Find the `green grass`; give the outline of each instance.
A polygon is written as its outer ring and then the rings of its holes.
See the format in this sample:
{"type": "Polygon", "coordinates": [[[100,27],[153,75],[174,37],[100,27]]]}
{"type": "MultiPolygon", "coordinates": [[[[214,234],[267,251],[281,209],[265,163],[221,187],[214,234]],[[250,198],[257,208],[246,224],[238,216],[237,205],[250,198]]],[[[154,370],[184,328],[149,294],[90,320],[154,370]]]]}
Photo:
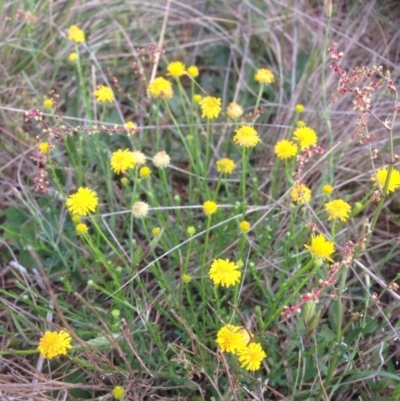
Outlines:
{"type": "MultiPolygon", "coordinates": [[[[110,2],[97,6],[84,2],[0,2],[2,31],[1,134],[1,210],[0,214],[2,277],[0,290],[2,307],[0,392],[8,399],[111,399],[114,386],[124,386],[126,400],[150,398],[293,400],[398,400],[400,396],[398,372],[398,292],[393,285],[398,279],[398,203],[396,190],[372,202],[374,172],[388,165],[393,180],[397,147],[396,95],[380,90],[374,93],[367,131],[377,137],[372,143],[360,144],[351,95],[341,96],[335,104],[329,103],[339,81],[329,68],[330,56],[326,50],[334,40],[345,54],[340,67],[349,72],[356,66],[384,65],[398,83],[396,50],[399,28],[394,9],[374,1],[335,6],[329,25],[321,5],[289,2],[196,1],[190,2],[110,2]],[[309,204],[295,205],[290,196],[299,166],[297,159],[278,160],[273,150],[278,140],[291,139],[300,119],[316,131],[322,152],[312,154],[299,176],[313,192],[309,204]],[[254,373],[242,368],[236,355],[221,352],[216,344],[217,333],[226,323],[244,327],[268,355],[254,373]],[[169,100],[148,98],[147,89],[152,74],[166,77],[168,63],[176,60],[199,67],[201,75],[193,80],[185,76],[179,82],[168,76],[175,95],[169,100]],[[82,219],[89,233],[79,236],[66,204],[68,197],[83,186],[95,191],[100,201],[95,212],[82,219]],[[110,158],[117,149],[141,150],[152,172],[149,178],[141,179],[138,166],[118,176],[110,168],[110,158]],[[42,358],[37,348],[43,333],[62,329],[72,336],[72,350],[51,360],[42,358]],[[229,288],[214,285],[208,272],[215,259],[229,259],[240,266],[240,281],[229,288]],[[341,265],[333,276],[331,262],[314,258],[306,247],[318,232],[336,244],[332,260],[341,265]],[[194,93],[221,98],[222,111],[217,119],[203,119],[200,106],[191,100],[194,93]],[[324,204],[339,197],[352,205],[351,218],[344,222],[329,221],[324,204]],[[245,151],[232,140],[242,124],[256,128],[262,142],[245,151]],[[115,103],[96,103],[93,93],[99,83],[114,88],[115,103]],[[253,78],[259,67],[273,70],[276,82],[261,87],[253,78]],[[74,23],[84,30],[87,42],[79,45],[67,40],[68,27],[74,23]],[[227,156],[237,163],[232,175],[219,174],[215,162],[227,156]],[[232,100],[242,105],[245,114],[237,121],[230,120],[224,111],[232,100]],[[158,151],[166,151],[172,160],[165,170],[153,166],[152,159],[158,151]],[[131,209],[137,201],[147,202],[151,209],[145,218],[134,218],[131,209]],[[47,172],[48,191],[34,192],[34,179],[41,170],[47,172]],[[43,111],[45,124],[24,120],[24,113],[35,108],[43,111]],[[55,147],[37,164],[38,143],[47,141],[55,147]],[[207,199],[218,203],[218,212],[206,217],[202,205],[207,199]],[[313,290],[321,290],[317,302],[302,303],[302,298],[313,290]],[[57,107],[45,108],[42,103],[54,89],[57,107]],[[134,120],[137,133],[127,136],[123,124],[134,120]],[[247,233],[240,232],[239,223],[246,219],[252,226],[247,233]],[[29,22],[18,10],[30,11],[37,21],[29,22]],[[321,190],[326,183],[335,187],[330,197],[321,190]],[[335,283],[322,290],[320,280],[335,279],[335,283]],[[165,51],[152,53],[150,45],[160,43],[165,51]],[[69,53],[79,52],[78,62],[67,61],[69,53]],[[300,115],[293,109],[298,102],[306,106],[300,115]],[[300,305],[298,312],[283,313],[286,308],[300,305]],[[352,260],[344,261],[352,240],[352,260]],[[393,121],[389,132],[381,123],[393,121]],[[367,36],[363,18],[370,20],[367,36]],[[374,149],[379,150],[375,160],[370,157],[374,149]]],[[[381,189],[387,193],[389,179],[381,189]]]]}

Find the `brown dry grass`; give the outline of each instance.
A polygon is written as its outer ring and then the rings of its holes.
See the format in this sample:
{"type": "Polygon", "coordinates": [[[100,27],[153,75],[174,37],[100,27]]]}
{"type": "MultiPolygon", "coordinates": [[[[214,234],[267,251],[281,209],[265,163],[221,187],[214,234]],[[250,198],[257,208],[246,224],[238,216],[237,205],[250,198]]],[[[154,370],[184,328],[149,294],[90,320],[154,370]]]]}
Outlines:
{"type": "MultiPolygon", "coordinates": [[[[277,74],[277,80],[280,84],[276,104],[268,105],[274,113],[264,124],[271,124],[271,148],[282,125],[288,125],[293,107],[297,103],[306,104],[306,111],[302,117],[319,130],[324,146],[330,143],[322,115],[321,94],[321,54],[326,26],[322,8],[311,1],[285,2],[277,0],[259,1],[255,0],[210,2],[203,0],[192,0],[188,2],[172,1],[163,45],[166,51],[162,58],[166,60],[181,59],[187,63],[196,61],[200,68],[209,68],[220,49],[229,52],[229,67],[215,66],[215,75],[227,78],[222,98],[226,99],[233,80],[237,79],[233,98],[238,99],[249,89],[244,74],[248,66],[270,65],[277,74]],[[304,71],[300,68],[299,61],[304,62],[304,71]]],[[[39,68],[35,70],[34,61],[26,57],[23,51],[10,45],[24,42],[23,38],[18,38],[18,32],[25,29],[25,21],[14,17],[20,1],[5,1],[1,24],[2,40],[9,48],[9,52],[1,63],[3,79],[0,87],[0,124],[2,143],[0,151],[0,209],[16,204],[15,187],[24,194],[26,178],[32,176],[35,167],[28,154],[36,144],[34,130],[23,122],[25,111],[41,105],[43,96],[53,87],[73,98],[72,82],[61,68],[43,55],[42,51],[64,59],[69,52],[60,45],[60,37],[69,25],[79,18],[85,31],[90,32],[90,49],[93,59],[101,65],[104,78],[109,67],[116,76],[127,76],[132,63],[139,60],[135,49],[157,42],[166,7],[165,1],[145,2],[88,1],[73,2],[73,6],[66,10],[65,1],[39,2],[35,14],[38,18],[33,38],[39,49],[38,58],[39,68]],[[97,58],[96,53],[101,46],[102,57],[97,58]]],[[[345,70],[364,65],[383,65],[391,70],[394,82],[400,84],[399,11],[395,1],[382,4],[376,1],[359,2],[341,1],[334,8],[334,14],[329,31],[329,41],[338,42],[339,49],[345,53],[342,65],[345,70]]],[[[68,384],[63,379],[65,374],[62,364],[51,378],[41,373],[42,367],[24,357],[16,356],[0,360],[0,400],[73,400],[70,390],[74,388],[107,392],[115,378],[91,377],[91,385],[68,384]]],[[[331,119],[336,144],[349,144],[338,168],[337,182],[342,183],[342,190],[352,194],[352,201],[359,200],[363,195],[362,187],[353,192],[354,184],[369,183],[370,165],[367,151],[358,143],[355,124],[357,115],[352,109],[351,99],[347,95],[332,106],[331,119]]],[[[160,378],[141,377],[128,378],[131,394],[128,399],[136,400],[169,393],[159,384],[160,378]]],[[[382,216],[374,244],[378,244],[398,234],[398,225],[388,213],[382,216]]],[[[4,335],[1,339],[2,347],[12,348],[13,337],[6,334],[14,326],[11,317],[0,311],[4,335]]],[[[383,121],[390,112],[392,105],[390,98],[380,97],[372,109],[383,121]]],[[[376,275],[387,283],[395,274],[398,257],[392,260],[376,275]]],[[[94,351],[87,355],[94,365],[113,366],[113,355],[107,357],[94,351]]],[[[393,297],[382,298],[381,308],[389,311],[393,326],[398,319],[398,310],[392,306],[393,297]]],[[[1,268],[1,288],[14,287],[14,282],[8,280],[9,261],[3,258],[1,268]]],[[[120,112],[125,116],[134,115],[139,124],[143,119],[143,112],[139,102],[135,110],[121,104],[120,112]]],[[[377,125],[370,130],[378,137],[374,147],[381,151],[387,143],[382,127],[377,125]]],[[[393,341],[394,334],[376,333],[374,344],[364,344],[365,349],[370,351],[384,341],[393,341]]],[[[328,95],[334,91],[337,81],[333,73],[327,70],[326,89],[328,95]]],[[[387,250],[382,247],[379,254],[365,256],[371,267],[387,250]]],[[[260,160],[260,168],[265,170],[264,181],[268,182],[270,171],[266,160],[260,160]]],[[[393,214],[399,211],[398,200],[390,198],[388,208],[393,214]]],[[[2,299],[16,314],[27,313],[6,299],[2,299]]],[[[350,389],[339,400],[350,400],[352,396],[350,389]]],[[[143,87],[136,88],[131,85],[132,94],[143,92],[143,87]]],[[[395,128],[395,142],[399,140],[398,122],[395,128]]],[[[60,100],[61,107],[66,107],[67,95],[60,100]]],[[[359,226],[350,228],[356,233],[360,230],[359,226]]],[[[393,354],[398,353],[398,348],[394,347],[393,354]]],[[[7,255],[3,249],[0,257],[7,255]]],[[[89,312],[96,312],[88,305],[89,312]]],[[[2,248],[10,248],[4,242],[2,248]]],[[[25,346],[33,345],[27,340],[25,346]]],[[[349,314],[352,300],[349,300],[349,314]]],[[[30,275],[29,280],[37,280],[30,275]]]]}

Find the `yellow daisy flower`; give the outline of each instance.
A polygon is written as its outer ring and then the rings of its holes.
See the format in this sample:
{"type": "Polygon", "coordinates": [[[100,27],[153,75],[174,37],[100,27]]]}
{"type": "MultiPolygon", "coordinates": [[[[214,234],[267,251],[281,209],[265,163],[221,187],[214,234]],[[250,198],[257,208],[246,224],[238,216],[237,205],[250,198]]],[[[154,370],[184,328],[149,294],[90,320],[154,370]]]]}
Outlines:
{"type": "MultiPolygon", "coordinates": [[[[391,174],[389,184],[387,189],[388,193],[393,192],[400,187],[400,173],[398,170],[394,169],[393,170],[391,174]]],[[[386,181],[388,172],[388,168],[383,168],[379,170],[377,170],[376,175],[372,175],[371,178],[372,181],[376,181],[376,176],[377,178],[379,183],[382,189],[383,189],[386,181]]]]}
{"type": "Polygon", "coordinates": [[[144,166],[139,169],[139,174],[141,178],[148,178],[151,174],[151,169],[149,167],[145,166],[144,166]]]}
{"type": "Polygon", "coordinates": [[[167,75],[172,77],[177,78],[185,74],[186,73],[185,66],[184,64],[178,61],[174,61],[176,62],[171,62],[167,67],[167,71],[168,71],[167,75]]]}
{"type": "Polygon", "coordinates": [[[68,39],[77,43],[80,43],[85,42],[85,35],[83,31],[78,26],[74,25],[72,25],[68,30],[68,39]]]}
{"type": "Polygon", "coordinates": [[[218,332],[216,341],[218,345],[222,352],[233,353],[233,354],[241,347],[246,345],[241,331],[241,327],[229,324],[227,324],[221,328],[218,332]]]}
{"type": "Polygon", "coordinates": [[[291,189],[290,195],[293,201],[294,202],[300,205],[309,202],[311,198],[311,190],[305,185],[301,183],[296,185],[291,189]]]}
{"type": "Polygon", "coordinates": [[[262,68],[258,70],[255,76],[255,80],[260,83],[263,84],[270,84],[274,82],[275,80],[274,76],[271,70],[262,68]]]}
{"type": "Polygon", "coordinates": [[[76,233],[80,235],[85,234],[88,230],[88,228],[86,224],[82,223],[79,224],[75,227],[76,231],[76,233]]]}
{"type": "Polygon", "coordinates": [[[60,355],[66,355],[68,350],[72,347],[70,343],[71,343],[71,338],[69,334],[63,330],[58,331],[60,332],[52,332],[46,331],[42,337],[39,342],[38,350],[43,358],[52,359],[60,355]]]}
{"type": "Polygon", "coordinates": [[[279,159],[283,160],[288,159],[294,157],[297,153],[298,148],[296,144],[293,142],[285,139],[280,141],[279,140],[275,146],[274,150],[279,159]]]}
{"type": "Polygon", "coordinates": [[[295,108],[295,112],[299,114],[303,112],[305,108],[304,105],[300,104],[296,104],[295,108]]]}
{"type": "Polygon", "coordinates": [[[182,277],[182,279],[183,283],[187,283],[186,284],[190,282],[191,280],[191,276],[188,274],[184,274],[182,277]]]}
{"type": "Polygon", "coordinates": [[[78,56],[76,52],[73,52],[69,54],[68,59],[69,61],[73,62],[77,60],[78,56]]]}
{"type": "Polygon", "coordinates": [[[50,144],[47,142],[42,142],[38,144],[39,149],[41,153],[45,154],[49,152],[50,148],[50,144]]]}
{"type": "Polygon", "coordinates": [[[239,268],[234,262],[230,262],[229,259],[224,260],[222,259],[215,259],[212,264],[209,271],[209,275],[211,279],[215,285],[221,285],[225,287],[231,286],[237,283],[240,279],[241,273],[238,269],[239,268]]]}
{"type": "Polygon", "coordinates": [[[260,344],[256,343],[250,343],[247,347],[241,347],[237,352],[238,357],[239,355],[239,360],[241,367],[246,369],[250,371],[254,371],[259,369],[261,365],[262,360],[267,356],[263,350],[260,344]]]}
{"type": "Polygon", "coordinates": [[[316,132],[312,129],[308,127],[301,127],[303,128],[298,128],[294,131],[293,136],[295,140],[299,142],[302,151],[312,146],[315,146],[317,142],[317,136],[316,132]]]}
{"type": "Polygon", "coordinates": [[[190,237],[194,235],[196,232],[196,231],[195,227],[191,226],[190,226],[187,228],[187,232],[190,237]]]}
{"type": "Polygon", "coordinates": [[[249,230],[251,226],[249,222],[244,220],[240,224],[239,222],[239,226],[240,232],[241,230],[244,234],[245,233],[249,230]]]}
{"type": "Polygon", "coordinates": [[[71,217],[72,223],[73,221],[76,225],[76,223],[80,223],[81,221],[81,216],[77,215],[75,215],[71,217]]]}
{"type": "Polygon", "coordinates": [[[152,230],[152,234],[156,236],[156,235],[160,234],[161,230],[159,227],[154,227],[152,230]]]}
{"type": "Polygon", "coordinates": [[[204,213],[208,216],[213,214],[217,211],[218,207],[217,203],[213,201],[205,201],[203,204],[203,209],[204,213]]]}
{"type": "Polygon", "coordinates": [[[234,102],[231,102],[228,106],[226,110],[226,114],[229,115],[227,116],[233,120],[235,120],[242,116],[243,114],[243,108],[238,104],[234,102]]]}
{"type": "Polygon", "coordinates": [[[47,108],[52,108],[54,104],[53,100],[51,99],[45,99],[43,103],[43,106],[47,108]]]}
{"type": "Polygon", "coordinates": [[[128,121],[124,124],[124,128],[127,130],[131,130],[135,128],[135,123],[132,121],[128,121]]]}
{"type": "Polygon", "coordinates": [[[123,387],[121,386],[115,386],[112,391],[112,396],[117,400],[121,400],[123,397],[125,393],[125,391],[123,387]]]}
{"type": "Polygon", "coordinates": [[[80,187],[75,194],[70,195],[66,203],[67,208],[69,212],[73,215],[87,216],[91,212],[95,212],[96,208],[98,204],[98,200],[96,192],[88,188],[80,187]]]}
{"type": "Polygon", "coordinates": [[[193,101],[196,103],[200,103],[202,99],[202,96],[200,94],[197,94],[193,95],[193,101]]]}
{"type": "Polygon", "coordinates": [[[311,245],[304,245],[310,252],[314,256],[321,259],[326,259],[330,261],[334,261],[330,257],[335,251],[334,243],[330,241],[325,239],[326,238],[320,234],[316,236],[312,236],[311,245]]]}
{"type": "Polygon", "coordinates": [[[192,65],[187,68],[187,72],[190,77],[195,78],[199,75],[199,71],[197,66],[192,65]]]}
{"type": "Polygon", "coordinates": [[[96,90],[94,92],[94,97],[95,95],[97,101],[101,103],[109,102],[110,103],[114,102],[115,97],[112,89],[103,85],[98,85],[96,90]]]}
{"type": "Polygon", "coordinates": [[[210,119],[217,118],[219,115],[222,109],[221,108],[221,100],[222,99],[209,96],[207,96],[202,99],[199,104],[202,110],[202,117],[205,118],[210,119]]]}
{"type": "Polygon", "coordinates": [[[234,132],[236,132],[236,133],[233,139],[234,143],[242,147],[247,147],[245,148],[251,147],[251,148],[256,146],[261,140],[259,137],[257,132],[253,127],[249,126],[243,126],[234,132]]]}
{"type": "Polygon", "coordinates": [[[129,169],[134,168],[136,164],[136,160],[133,152],[128,149],[122,150],[120,149],[112,153],[110,161],[111,168],[116,174],[125,173],[129,169]]]}
{"type": "Polygon", "coordinates": [[[216,166],[217,170],[219,173],[228,174],[232,174],[232,173],[236,166],[235,162],[232,159],[228,158],[222,158],[216,162],[216,166]]]}
{"type": "Polygon", "coordinates": [[[349,218],[349,214],[351,211],[351,206],[346,202],[341,199],[337,199],[332,201],[325,204],[325,210],[328,212],[329,216],[328,220],[335,219],[339,219],[343,222],[347,220],[349,218]]]}
{"type": "Polygon", "coordinates": [[[327,184],[323,186],[322,191],[324,194],[325,195],[330,195],[333,191],[333,187],[331,185],[327,184]]]}
{"type": "Polygon", "coordinates": [[[150,97],[154,98],[167,99],[171,99],[173,96],[172,84],[169,81],[162,77],[157,77],[149,84],[147,90],[150,97]]]}

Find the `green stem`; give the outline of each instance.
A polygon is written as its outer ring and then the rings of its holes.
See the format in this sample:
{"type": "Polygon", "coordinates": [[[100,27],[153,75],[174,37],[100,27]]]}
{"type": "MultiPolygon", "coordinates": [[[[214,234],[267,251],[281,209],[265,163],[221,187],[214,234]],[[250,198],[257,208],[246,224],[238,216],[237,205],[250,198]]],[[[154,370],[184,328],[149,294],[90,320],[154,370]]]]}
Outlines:
{"type": "MultiPolygon", "coordinates": [[[[337,294],[338,299],[337,302],[337,319],[336,336],[334,346],[335,348],[328,367],[328,371],[326,379],[324,381],[324,387],[326,388],[330,383],[333,377],[337,362],[342,340],[343,332],[342,327],[343,317],[342,294],[344,290],[346,282],[347,276],[347,268],[342,268],[340,282],[337,294]]],[[[324,393],[322,388],[314,401],[319,401],[324,393]]]]}
{"type": "Polygon", "coordinates": [[[247,160],[246,149],[244,146],[242,149],[242,175],[241,182],[242,202],[242,206],[243,218],[245,218],[246,206],[246,174],[247,160]]]}
{"type": "Polygon", "coordinates": [[[264,87],[264,84],[261,84],[259,90],[257,98],[256,103],[254,110],[255,115],[258,109],[262,95],[264,87]]]}
{"type": "Polygon", "coordinates": [[[80,60],[80,56],[79,49],[77,44],[75,44],[75,51],[77,55],[76,65],[78,74],[79,84],[81,90],[81,94],[84,102],[87,116],[90,120],[93,120],[93,116],[91,110],[90,104],[88,99],[86,90],[85,81],[83,77],[82,69],[80,60]]]}

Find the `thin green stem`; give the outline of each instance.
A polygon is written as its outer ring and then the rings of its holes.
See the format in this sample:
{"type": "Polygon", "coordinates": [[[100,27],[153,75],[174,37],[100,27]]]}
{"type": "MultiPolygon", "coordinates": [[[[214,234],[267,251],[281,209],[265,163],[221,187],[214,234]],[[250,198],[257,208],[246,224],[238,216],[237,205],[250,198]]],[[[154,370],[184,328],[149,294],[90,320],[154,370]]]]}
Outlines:
{"type": "Polygon", "coordinates": [[[246,147],[242,147],[242,173],[241,182],[242,202],[242,206],[243,218],[245,218],[246,206],[246,174],[247,160],[246,147]]]}

